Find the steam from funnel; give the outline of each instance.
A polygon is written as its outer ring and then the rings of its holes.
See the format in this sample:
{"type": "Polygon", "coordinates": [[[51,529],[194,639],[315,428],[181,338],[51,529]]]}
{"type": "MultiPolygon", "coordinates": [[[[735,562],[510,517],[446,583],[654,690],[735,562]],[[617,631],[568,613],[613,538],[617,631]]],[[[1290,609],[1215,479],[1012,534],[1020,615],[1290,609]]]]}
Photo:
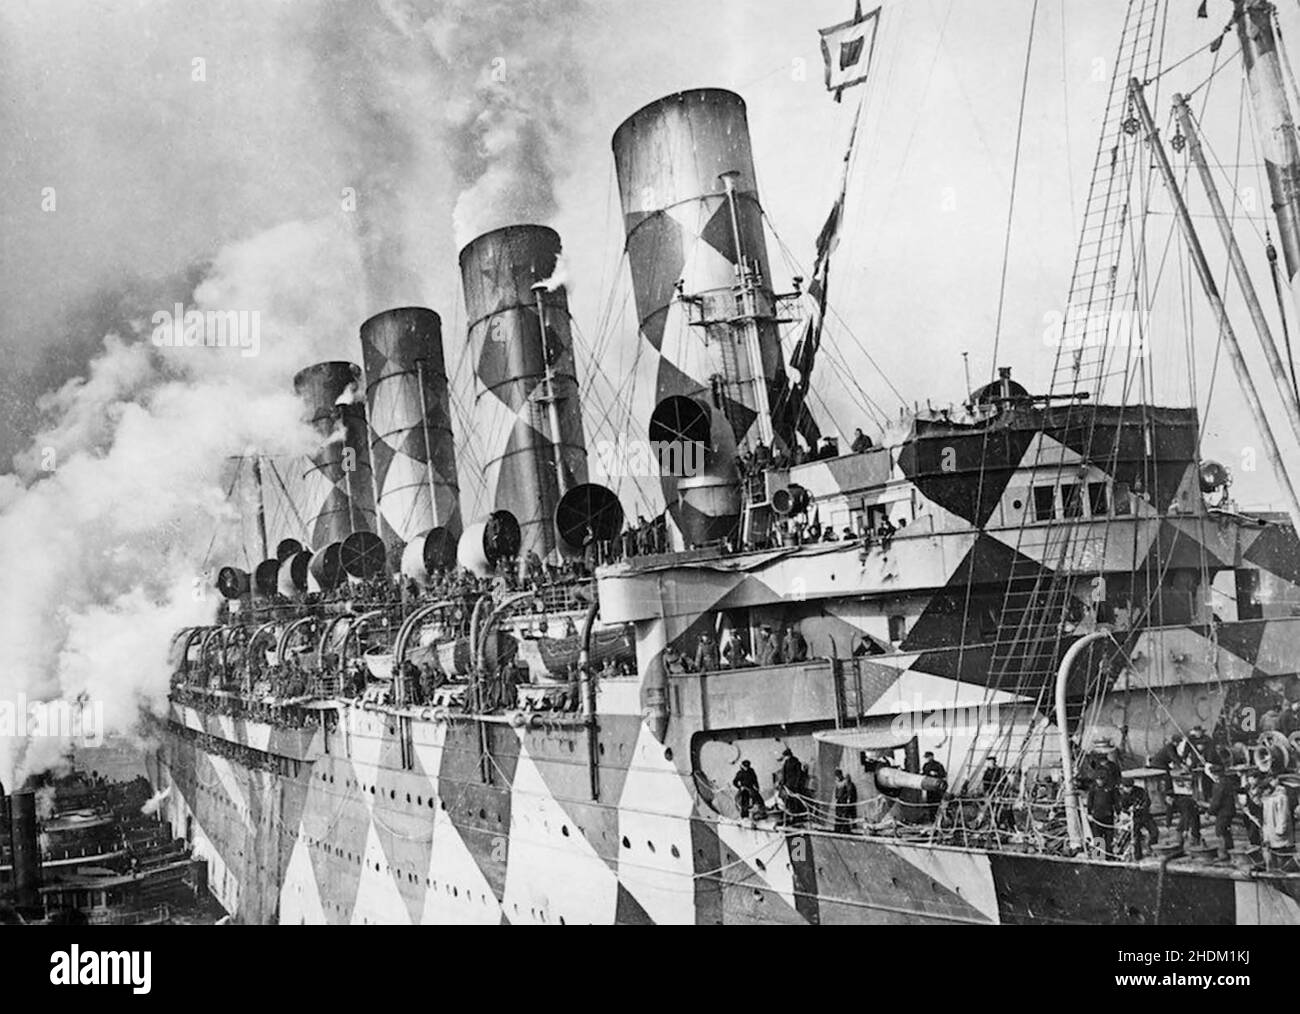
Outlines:
{"type": "MultiPolygon", "coordinates": [[[[581,25],[593,6],[588,0],[547,0],[546,4],[501,0],[381,0],[377,11],[386,22],[383,33],[373,32],[374,8],[367,4],[329,4],[317,31],[322,89],[337,103],[349,150],[358,152],[357,176],[369,182],[361,229],[375,276],[391,275],[392,262],[409,265],[424,239],[412,225],[429,218],[410,214],[433,172],[449,172],[458,194],[453,215],[458,246],[484,231],[514,222],[551,218],[557,209],[555,190],[587,96],[586,71],[591,59],[581,47],[581,25]]],[[[391,292],[392,285],[379,287],[376,296],[391,292]]]]}
{"type": "Polygon", "coordinates": [[[151,816],[157,813],[162,804],[170,794],[171,790],[170,784],[150,797],[142,807],[141,814],[145,816],[151,816]]]}

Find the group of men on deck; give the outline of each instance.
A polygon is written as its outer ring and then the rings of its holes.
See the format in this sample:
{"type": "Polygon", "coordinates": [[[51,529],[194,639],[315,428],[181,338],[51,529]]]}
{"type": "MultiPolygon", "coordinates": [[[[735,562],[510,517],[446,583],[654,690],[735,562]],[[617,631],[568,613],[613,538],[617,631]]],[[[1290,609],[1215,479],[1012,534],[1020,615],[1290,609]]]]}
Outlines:
{"type": "Polygon", "coordinates": [[[666,671],[672,675],[687,672],[707,672],[756,666],[761,667],[808,661],[809,645],[798,627],[784,626],[776,634],[770,624],[764,624],[759,627],[752,655],[746,652],[741,636],[732,631],[720,648],[712,632],[700,633],[694,656],[684,656],[678,649],[671,645],[664,650],[663,661],[666,671]]]}
{"type": "MultiPolygon", "coordinates": [[[[799,824],[806,817],[809,786],[809,777],[806,767],[789,747],[785,747],[778,756],[779,767],[774,777],[776,790],[775,799],[786,822],[799,824]]],[[[743,759],[733,779],[733,785],[741,818],[766,819],[768,812],[768,805],[763,798],[757,774],[750,760],[743,759]]],[[[856,816],[857,790],[851,778],[842,769],[836,769],[833,797],[834,828],[837,833],[850,833],[856,816]]]]}

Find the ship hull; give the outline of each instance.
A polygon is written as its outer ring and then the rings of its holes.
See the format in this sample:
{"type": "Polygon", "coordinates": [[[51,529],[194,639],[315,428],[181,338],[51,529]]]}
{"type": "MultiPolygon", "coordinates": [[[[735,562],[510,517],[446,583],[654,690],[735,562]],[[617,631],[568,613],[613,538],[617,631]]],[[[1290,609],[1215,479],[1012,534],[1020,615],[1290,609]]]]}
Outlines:
{"type": "Polygon", "coordinates": [[[1300,881],[1190,865],[1103,863],[749,824],[702,811],[664,749],[634,716],[604,716],[594,735],[572,720],[539,727],[427,718],[345,707],[333,733],[268,725],[173,706],[157,759],[172,827],[207,861],[211,891],[238,922],[296,924],[648,924],[1300,924],[1300,881]]]}

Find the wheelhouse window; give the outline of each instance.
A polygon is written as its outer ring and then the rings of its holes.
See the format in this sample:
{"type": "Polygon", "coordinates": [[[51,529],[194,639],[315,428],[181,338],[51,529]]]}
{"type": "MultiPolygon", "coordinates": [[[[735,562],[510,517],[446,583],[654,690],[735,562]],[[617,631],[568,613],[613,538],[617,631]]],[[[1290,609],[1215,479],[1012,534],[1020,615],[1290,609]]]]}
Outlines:
{"type": "Polygon", "coordinates": [[[1105,482],[1093,482],[1088,484],[1089,510],[1092,517],[1100,517],[1109,514],[1109,502],[1107,486],[1105,482]]]}
{"type": "Polygon", "coordinates": [[[1131,512],[1131,503],[1130,484],[1122,482],[1116,482],[1114,486],[1114,500],[1115,506],[1114,511],[1116,516],[1128,516],[1131,512]]]}
{"type": "Polygon", "coordinates": [[[1055,516],[1055,502],[1056,492],[1054,486],[1038,486],[1033,489],[1035,520],[1040,521],[1052,520],[1055,516]]]}
{"type": "Polygon", "coordinates": [[[888,618],[889,637],[892,643],[899,643],[903,641],[906,635],[906,617],[899,615],[893,615],[888,618]]]}
{"type": "Polygon", "coordinates": [[[1062,501],[1065,517],[1070,518],[1083,517],[1082,487],[1078,484],[1062,484],[1062,501]]]}

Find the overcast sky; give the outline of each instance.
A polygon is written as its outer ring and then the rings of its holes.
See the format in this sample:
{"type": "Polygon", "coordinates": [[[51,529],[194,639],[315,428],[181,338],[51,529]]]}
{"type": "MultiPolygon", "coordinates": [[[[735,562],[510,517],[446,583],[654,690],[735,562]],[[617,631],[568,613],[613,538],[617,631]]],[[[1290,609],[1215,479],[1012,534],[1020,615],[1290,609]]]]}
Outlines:
{"type": "MultiPolygon", "coordinates": [[[[814,237],[835,194],[838,159],[856,96],[837,106],[822,89],[817,30],[852,14],[849,0],[548,0],[542,3],[267,0],[7,0],[0,12],[0,215],[0,350],[7,363],[1,458],[23,444],[34,395],[81,371],[109,330],[124,330],[191,291],[220,259],[280,226],[339,221],[341,191],[349,186],[383,213],[342,227],[362,252],[323,267],[330,296],[303,316],[318,333],[312,350],[357,359],[356,328],[364,317],[393,303],[425,303],[443,314],[450,358],[460,345],[456,204],[485,166],[462,150],[484,67],[499,50],[535,90],[514,112],[542,120],[548,192],[535,196],[539,216],[562,233],[570,263],[571,306],[587,343],[614,326],[608,371],[635,348],[629,286],[618,270],[622,240],[609,139],[619,122],[646,102],[683,87],[720,86],[741,92],[748,104],[762,200],[779,234],[807,270],[814,237]],[[446,20],[432,36],[439,60],[426,62],[408,30],[426,17],[446,20]],[[382,285],[356,265],[392,266],[382,285]],[[55,211],[41,208],[46,187],[58,194],[55,211]]],[[[820,389],[843,431],[867,421],[838,377],[850,372],[875,404],[895,412],[900,401],[856,345],[861,342],[905,400],[951,402],[964,397],[961,352],[968,351],[977,383],[990,373],[1021,80],[1033,0],[911,0],[887,4],[843,241],[832,282],[833,301],[854,337],[837,325],[833,337],[848,370],[826,369],[820,389]]],[[[999,364],[1011,365],[1031,389],[1047,386],[1053,356],[1042,344],[1043,315],[1062,306],[1126,0],[1039,0],[999,364]]],[[[1241,446],[1251,443],[1238,397],[1221,369],[1207,425],[1207,451],[1234,467],[1242,500],[1275,500],[1268,477],[1241,472],[1241,446]]],[[[1205,121],[1218,155],[1234,160],[1240,79],[1232,38],[1221,55],[1235,61],[1216,79],[1205,121]]],[[[1230,3],[1211,0],[1211,19],[1197,20],[1193,0],[1176,0],[1168,17],[1167,64],[1205,44],[1227,20],[1230,3]]],[[[1181,316],[1169,312],[1158,337],[1160,401],[1188,402],[1181,316]]],[[[1170,91],[1198,85],[1212,67],[1204,54],[1171,75],[1156,116],[1165,122],[1170,91]]],[[[1202,313],[1196,334],[1202,408],[1216,339],[1202,313]]],[[[291,280],[304,264],[262,255],[256,269],[291,280]]],[[[1241,237],[1251,261],[1260,263],[1257,234],[1244,222],[1241,237]]],[[[1253,206],[1261,229],[1268,201],[1258,195],[1253,206]]],[[[1171,221],[1157,216],[1150,228],[1163,238],[1171,221]]],[[[1257,187],[1256,169],[1247,164],[1241,184],[1257,187]]],[[[1246,317],[1239,314],[1242,340],[1254,348],[1246,317]]],[[[1291,27],[1298,7],[1287,3],[1282,15],[1291,27]]]]}

